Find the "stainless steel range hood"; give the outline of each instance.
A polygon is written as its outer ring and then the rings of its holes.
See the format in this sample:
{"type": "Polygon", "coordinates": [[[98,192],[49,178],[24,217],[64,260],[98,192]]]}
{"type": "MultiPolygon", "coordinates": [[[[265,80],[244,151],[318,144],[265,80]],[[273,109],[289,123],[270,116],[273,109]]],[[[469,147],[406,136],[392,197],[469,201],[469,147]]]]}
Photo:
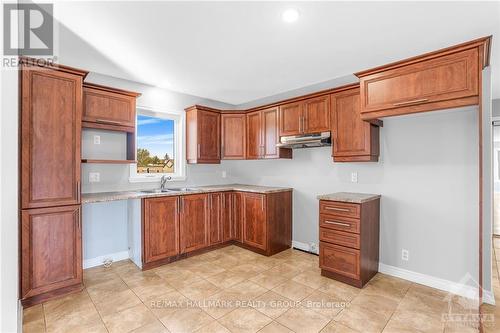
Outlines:
{"type": "Polygon", "coordinates": [[[320,133],[311,134],[292,136],[285,136],[280,138],[280,143],[277,144],[277,147],[297,149],[300,148],[306,148],[326,146],[331,146],[331,132],[322,132],[320,133]]]}

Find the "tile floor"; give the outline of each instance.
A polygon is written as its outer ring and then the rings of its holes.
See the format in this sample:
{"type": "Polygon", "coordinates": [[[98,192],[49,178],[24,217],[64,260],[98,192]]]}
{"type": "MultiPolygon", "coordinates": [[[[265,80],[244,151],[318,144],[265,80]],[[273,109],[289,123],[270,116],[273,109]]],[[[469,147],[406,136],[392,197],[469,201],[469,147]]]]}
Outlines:
{"type": "MultiPolygon", "coordinates": [[[[478,332],[472,325],[451,323],[442,320],[442,315],[451,312],[476,316],[476,311],[466,310],[470,304],[458,297],[448,297],[444,292],[385,275],[379,274],[362,290],[322,277],[318,268],[318,257],[295,250],[289,250],[268,258],[234,246],[224,248],[143,272],[128,260],[114,263],[110,268],[96,267],[84,271],[85,289],[81,292],[26,309],[24,313],[24,332],[247,332],[275,333],[284,332],[327,332],[478,332]]],[[[498,314],[496,307],[486,307],[483,312],[498,314]]],[[[490,327],[484,332],[498,332],[498,327],[490,327]]],[[[500,295],[500,285],[496,282],[497,295],[500,295]]],[[[500,240],[496,244],[500,249],[500,240]]]]}

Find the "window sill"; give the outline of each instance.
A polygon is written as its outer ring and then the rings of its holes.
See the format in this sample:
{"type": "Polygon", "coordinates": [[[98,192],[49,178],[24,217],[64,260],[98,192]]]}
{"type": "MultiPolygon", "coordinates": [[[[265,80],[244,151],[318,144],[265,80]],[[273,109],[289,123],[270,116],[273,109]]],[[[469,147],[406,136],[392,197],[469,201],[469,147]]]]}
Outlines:
{"type": "MultiPolygon", "coordinates": [[[[144,177],[129,177],[129,183],[149,183],[160,182],[161,177],[159,174],[158,176],[154,175],[156,176],[144,177]]],[[[171,176],[171,179],[166,182],[184,181],[188,178],[185,176],[171,176]]]]}

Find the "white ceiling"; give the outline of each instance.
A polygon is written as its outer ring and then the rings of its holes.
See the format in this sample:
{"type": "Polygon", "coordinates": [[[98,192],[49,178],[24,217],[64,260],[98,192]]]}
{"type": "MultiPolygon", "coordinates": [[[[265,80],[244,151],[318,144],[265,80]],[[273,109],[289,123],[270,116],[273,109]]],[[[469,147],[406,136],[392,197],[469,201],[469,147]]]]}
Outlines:
{"type": "Polygon", "coordinates": [[[500,99],[500,2],[293,2],[104,2],[89,1],[85,2],[61,2],[55,4],[55,17],[61,24],[59,35],[60,62],[104,74],[136,81],[237,105],[313,84],[345,76],[351,73],[488,35],[494,35],[491,61],[494,97],[500,99]],[[291,7],[297,8],[301,14],[299,20],[292,24],[283,23],[280,16],[283,10],[291,7]]]}

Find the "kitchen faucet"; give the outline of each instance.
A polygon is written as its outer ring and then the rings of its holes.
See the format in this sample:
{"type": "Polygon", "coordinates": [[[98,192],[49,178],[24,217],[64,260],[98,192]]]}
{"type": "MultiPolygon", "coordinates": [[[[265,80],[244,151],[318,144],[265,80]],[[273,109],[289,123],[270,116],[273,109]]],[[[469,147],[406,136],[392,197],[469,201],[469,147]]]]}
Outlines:
{"type": "Polygon", "coordinates": [[[167,181],[172,179],[171,176],[168,176],[164,175],[161,177],[160,184],[160,189],[163,190],[165,189],[167,181]]]}

